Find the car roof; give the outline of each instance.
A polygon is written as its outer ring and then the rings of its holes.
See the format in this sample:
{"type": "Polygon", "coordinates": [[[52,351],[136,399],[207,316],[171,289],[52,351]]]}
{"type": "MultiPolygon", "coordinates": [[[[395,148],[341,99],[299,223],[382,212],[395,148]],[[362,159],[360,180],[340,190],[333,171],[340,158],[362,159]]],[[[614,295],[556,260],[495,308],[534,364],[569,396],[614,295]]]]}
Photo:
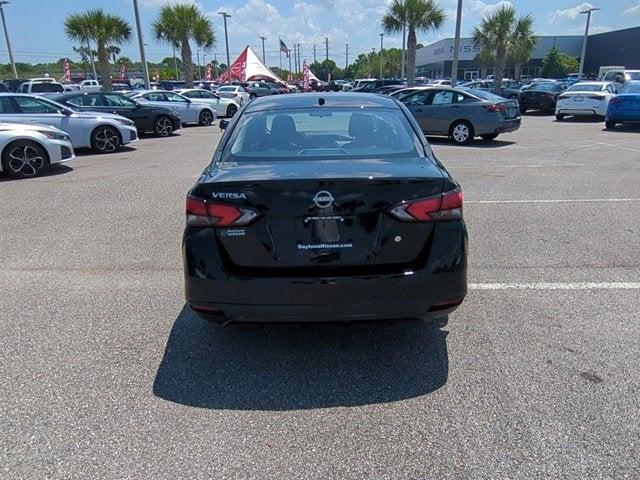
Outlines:
{"type": "Polygon", "coordinates": [[[594,85],[603,86],[612,84],[612,82],[606,81],[581,81],[571,85],[570,89],[571,88],[573,88],[577,86],[592,85],[594,85]]]}
{"type": "Polygon", "coordinates": [[[328,108],[391,108],[396,109],[400,108],[396,100],[391,98],[378,95],[365,93],[337,92],[313,92],[304,94],[290,95],[282,95],[270,96],[258,98],[249,103],[245,109],[246,112],[266,111],[270,110],[293,109],[317,107],[322,105],[328,108]]]}

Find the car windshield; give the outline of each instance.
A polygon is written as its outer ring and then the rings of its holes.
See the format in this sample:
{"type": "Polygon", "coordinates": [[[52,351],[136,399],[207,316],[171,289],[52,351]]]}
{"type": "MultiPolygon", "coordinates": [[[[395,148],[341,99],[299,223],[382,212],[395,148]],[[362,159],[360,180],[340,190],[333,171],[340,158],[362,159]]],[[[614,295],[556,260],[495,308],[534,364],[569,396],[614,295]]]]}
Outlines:
{"type": "Polygon", "coordinates": [[[349,109],[345,108],[325,109],[307,109],[279,110],[250,113],[243,115],[226,145],[223,157],[226,161],[253,161],[270,158],[300,160],[358,158],[374,158],[378,159],[406,157],[416,157],[422,149],[420,142],[409,123],[400,110],[379,108],[361,109],[349,109]]]}
{"type": "Polygon", "coordinates": [[[494,94],[485,91],[472,88],[460,88],[463,90],[481,99],[495,102],[504,100],[504,98],[494,94]]]}
{"type": "Polygon", "coordinates": [[[235,92],[237,87],[229,86],[224,86],[226,87],[221,87],[217,90],[219,91],[226,92],[228,91],[235,92]]]}
{"type": "Polygon", "coordinates": [[[590,92],[598,92],[602,90],[602,86],[601,85],[593,84],[582,84],[578,83],[569,87],[567,91],[590,92]]]}
{"type": "Polygon", "coordinates": [[[36,83],[32,84],[31,89],[31,93],[38,93],[59,92],[65,92],[64,87],[58,83],[54,83],[36,83]]]}
{"type": "Polygon", "coordinates": [[[630,82],[626,84],[621,93],[640,93],[640,82],[636,81],[637,82],[630,82]]]}

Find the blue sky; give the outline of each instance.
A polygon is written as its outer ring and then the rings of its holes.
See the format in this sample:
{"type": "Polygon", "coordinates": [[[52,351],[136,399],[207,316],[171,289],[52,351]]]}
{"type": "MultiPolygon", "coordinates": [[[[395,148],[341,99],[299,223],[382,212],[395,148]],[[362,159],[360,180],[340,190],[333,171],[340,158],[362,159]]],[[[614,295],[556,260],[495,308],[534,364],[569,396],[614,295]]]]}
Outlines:
{"type": "MultiPolygon", "coordinates": [[[[157,43],[151,34],[150,25],[157,16],[160,6],[168,2],[187,1],[198,4],[211,17],[218,40],[217,47],[206,54],[209,59],[216,50],[224,62],[224,40],[221,17],[216,13],[225,10],[233,16],[229,20],[229,37],[232,59],[249,43],[260,55],[261,49],[259,36],[266,36],[267,63],[271,66],[279,65],[277,41],[279,36],[291,47],[295,42],[302,45],[303,58],[313,61],[313,44],[317,45],[318,58],[324,58],[324,37],[329,36],[329,56],[343,67],[345,60],[345,44],[350,44],[350,57],[379,46],[380,18],[388,5],[388,0],[318,0],[314,1],[254,0],[139,0],[148,58],[155,61],[172,54],[171,48],[157,43]]],[[[134,26],[132,0],[13,0],[4,8],[17,61],[53,61],[66,56],[73,58],[72,45],[65,37],[62,25],[67,14],[82,11],[91,7],[99,7],[125,18],[134,26]]],[[[534,17],[537,31],[540,35],[582,34],[585,17],[577,12],[588,6],[604,7],[594,15],[592,32],[601,32],[640,25],[640,0],[595,0],[591,3],[572,0],[464,0],[463,34],[468,34],[483,15],[502,4],[513,4],[521,14],[531,13],[534,17]]],[[[453,35],[457,0],[439,0],[440,5],[447,11],[448,20],[440,31],[419,34],[418,41],[425,44],[453,35]]],[[[123,47],[123,55],[138,59],[137,43],[133,42],[123,47]]],[[[401,37],[385,36],[385,47],[400,46],[401,37]]],[[[6,46],[2,35],[0,41],[0,62],[7,62],[6,46]]]]}

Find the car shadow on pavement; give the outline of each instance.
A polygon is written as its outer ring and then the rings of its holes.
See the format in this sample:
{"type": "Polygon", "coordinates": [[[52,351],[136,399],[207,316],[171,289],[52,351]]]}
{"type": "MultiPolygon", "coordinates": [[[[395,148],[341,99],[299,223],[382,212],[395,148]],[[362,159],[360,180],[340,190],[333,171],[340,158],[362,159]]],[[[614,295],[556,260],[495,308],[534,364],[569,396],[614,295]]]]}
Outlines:
{"type": "Polygon", "coordinates": [[[61,175],[72,172],[74,170],[70,166],[63,164],[53,164],[43,169],[36,177],[18,178],[12,177],[4,173],[0,173],[0,182],[5,181],[27,181],[33,179],[61,175]]]}
{"type": "Polygon", "coordinates": [[[235,325],[224,327],[210,324],[198,318],[185,306],[174,323],[153,386],[153,393],[162,399],[190,406],[215,409],[252,410],[288,410],[363,405],[397,401],[425,395],[445,385],[448,377],[447,332],[442,329],[448,319],[431,322],[416,320],[390,323],[313,324],[309,325],[291,324],[268,325],[262,329],[259,325],[235,325]]]}
{"type": "Polygon", "coordinates": [[[615,129],[610,130],[603,127],[603,131],[611,134],[622,133],[620,134],[627,133],[631,133],[637,135],[640,133],[640,123],[627,123],[623,124],[620,124],[615,127],[615,129]]]}
{"type": "Polygon", "coordinates": [[[75,153],[77,157],[89,156],[93,155],[95,156],[108,158],[113,155],[118,154],[132,152],[136,151],[136,148],[128,146],[121,146],[118,150],[108,153],[95,153],[92,149],[88,148],[81,148],[75,149],[75,153]]]}
{"type": "Polygon", "coordinates": [[[517,143],[514,141],[510,141],[498,139],[491,141],[486,141],[482,139],[475,139],[467,145],[458,145],[450,139],[443,137],[428,137],[429,144],[434,145],[442,145],[459,146],[465,148],[497,148],[508,147],[517,143]]]}

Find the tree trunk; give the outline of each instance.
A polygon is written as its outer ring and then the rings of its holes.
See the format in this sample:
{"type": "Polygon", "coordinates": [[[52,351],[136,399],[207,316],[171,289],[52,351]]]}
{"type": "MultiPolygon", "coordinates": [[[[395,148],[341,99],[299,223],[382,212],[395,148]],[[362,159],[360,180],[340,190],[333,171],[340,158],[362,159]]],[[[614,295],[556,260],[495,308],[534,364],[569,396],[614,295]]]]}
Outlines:
{"type": "Polygon", "coordinates": [[[506,64],[506,49],[499,48],[496,52],[496,63],[495,78],[494,80],[496,88],[496,93],[501,96],[502,90],[502,81],[504,77],[504,73],[506,64]]]}
{"type": "Polygon", "coordinates": [[[181,57],[182,59],[185,77],[185,88],[192,88],[193,84],[193,75],[192,52],[189,43],[189,39],[183,39],[181,43],[181,57]]]}
{"type": "Polygon", "coordinates": [[[417,45],[415,28],[411,23],[408,27],[407,50],[407,84],[410,88],[415,85],[415,73],[416,51],[416,43],[417,45]]]}
{"type": "Polygon", "coordinates": [[[519,63],[515,63],[514,68],[514,80],[519,80],[521,76],[521,64],[519,63]]]}
{"type": "Polygon", "coordinates": [[[109,54],[104,46],[98,45],[98,49],[97,53],[99,70],[102,77],[102,90],[105,92],[111,92],[112,88],[112,84],[110,75],[109,70],[109,54]]]}

